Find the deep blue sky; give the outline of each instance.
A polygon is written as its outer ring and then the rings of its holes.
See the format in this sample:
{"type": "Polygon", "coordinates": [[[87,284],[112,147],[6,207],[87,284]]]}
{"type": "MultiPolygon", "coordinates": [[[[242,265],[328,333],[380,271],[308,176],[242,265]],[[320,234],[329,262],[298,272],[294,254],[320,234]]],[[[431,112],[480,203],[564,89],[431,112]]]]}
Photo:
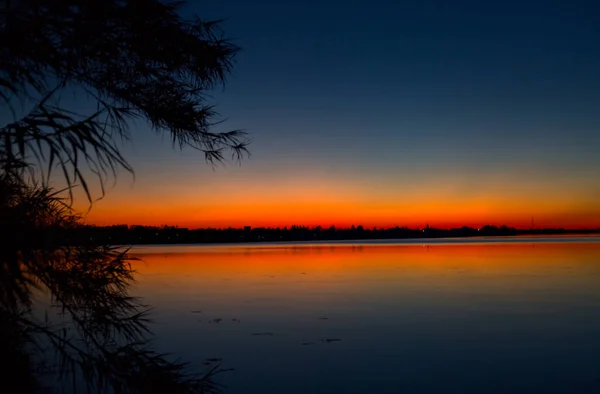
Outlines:
{"type": "MultiPolygon", "coordinates": [[[[262,186],[263,196],[257,191],[252,198],[269,198],[269,184],[302,178],[294,188],[311,188],[312,181],[371,192],[360,199],[365,204],[379,204],[409,190],[414,200],[436,192],[444,202],[463,199],[479,189],[482,198],[504,193],[504,197],[530,201],[561,195],[553,209],[564,211],[593,203],[600,180],[600,1],[375,1],[361,2],[291,1],[263,2],[222,0],[210,2],[191,1],[182,12],[186,15],[195,13],[208,20],[226,18],[223,29],[242,49],[226,88],[213,94],[219,111],[229,120],[219,128],[245,128],[252,134],[252,159],[242,166],[211,171],[194,152],[171,152],[159,137],[134,136],[134,151],[126,150],[139,175],[135,186],[125,191],[146,195],[152,187],[190,187],[189,194],[227,193],[230,184],[262,186]]],[[[498,217],[503,207],[491,202],[481,219],[498,217]]],[[[509,215],[527,215],[515,208],[509,215]]],[[[219,210],[213,203],[211,213],[219,210]]]]}
{"type": "Polygon", "coordinates": [[[400,150],[426,150],[427,154],[450,155],[456,149],[470,148],[491,151],[488,159],[505,160],[506,147],[521,155],[521,151],[561,149],[562,160],[581,156],[580,148],[598,140],[600,93],[600,3],[593,1],[530,2],[524,1],[476,1],[348,2],[343,6],[337,2],[280,2],[221,1],[213,3],[191,2],[188,9],[208,18],[227,17],[224,29],[243,49],[225,95],[218,95],[221,112],[231,120],[231,125],[248,128],[261,143],[254,146],[256,153],[278,148],[293,156],[297,154],[321,157],[322,148],[335,155],[353,154],[368,156],[379,152],[385,154],[393,144],[400,150]],[[277,139],[280,144],[262,142],[267,138],[277,139]],[[568,151],[573,144],[578,152],[568,151]]]}

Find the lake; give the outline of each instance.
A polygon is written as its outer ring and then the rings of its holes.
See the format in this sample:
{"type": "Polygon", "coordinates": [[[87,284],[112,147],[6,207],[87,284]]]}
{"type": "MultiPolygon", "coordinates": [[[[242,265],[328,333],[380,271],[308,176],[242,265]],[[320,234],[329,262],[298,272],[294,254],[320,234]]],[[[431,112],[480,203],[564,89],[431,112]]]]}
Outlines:
{"type": "Polygon", "coordinates": [[[152,314],[156,348],[191,362],[194,368],[204,370],[217,363],[234,370],[218,375],[217,381],[226,386],[224,393],[567,393],[600,392],[600,238],[595,237],[444,240],[420,240],[405,242],[228,245],[224,246],[146,246],[133,249],[134,255],[144,260],[135,263],[138,281],[133,290],[155,308],[152,314]]]}

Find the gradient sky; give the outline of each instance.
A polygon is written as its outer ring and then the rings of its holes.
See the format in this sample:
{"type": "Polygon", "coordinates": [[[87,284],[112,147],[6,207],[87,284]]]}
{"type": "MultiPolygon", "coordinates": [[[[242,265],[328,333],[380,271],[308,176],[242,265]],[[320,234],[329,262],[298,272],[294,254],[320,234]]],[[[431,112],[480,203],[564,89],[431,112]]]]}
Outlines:
{"type": "MultiPolygon", "coordinates": [[[[214,102],[227,121],[214,130],[242,128],[252,133],[251,157],[239,166],[233,163],[211,169],[194,150],[172,150],[168,137],[152,133],[144,124],[134,126],[133,141],[122,148],[136,171],[135,182],[124,171],[104,199],[94,204],[86,218],[91,224],[163,224],[196,227],[315,225],[424,226],[450,227],[460,225],[504,224],[529,228],[533,215],[536,226],[600,227],[600,1],[480,1],[444,0],[343,2],[222,0],[210,2],[192,2],[183,10],[210,19],[228,18],[222,28],[243,50],[225,89],[214,92],[214,102]]],[[[82,200],[77,206],[87,208],[82,200]]]]}

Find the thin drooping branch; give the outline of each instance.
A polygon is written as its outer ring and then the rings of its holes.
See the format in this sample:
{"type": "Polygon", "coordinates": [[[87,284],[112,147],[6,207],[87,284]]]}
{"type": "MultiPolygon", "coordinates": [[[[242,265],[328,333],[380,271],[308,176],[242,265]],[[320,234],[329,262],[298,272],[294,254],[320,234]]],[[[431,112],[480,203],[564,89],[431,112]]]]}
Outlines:
{"type": "MultiPolygon", "coordinates": [[[[84,170],[89,170],[98,177],[99,183],[103,192],[106,176],[111,174],[115,176],[119,167],[131,172],[134,171],[121,154],[114,138],[113,134],[107,133],[100,120],[106,111],[102,109],[86,117],[81,117],[63,109],[48,105],[44,99],[28,114],[18,121],[0,128],[0,135],[5,136],[0,143],[0,149],[6,152],[9,159],[19,159],[26,160],[29,153],[36,158],[38,167],[42,172],[43,183],[47,184],[54,166],[58,166],[69,186],[79,182],[88,198],[91,199],[91,193],[84,175],[84,170]]],[[[72,188],[68,187],[71,198],[72,188]]]]}
{"type": "Polygon", "coordinates": [[[225,152],[230,150],[232,159],[239,160],[248,154],[249,139],[244,131],[213,132],[218,114],[207,101],[208,92],[224,82],[231,69],[238,47],[222,36],[219,21],[207,22],[197,18],[185,20],[179,14],[181,3],[152,0],[142,2],[130,0],[92,2],[81,0],[21,0],[0,5],[0,96],[9,106],[16,98],[35,99],[35,94],[43,97],[34,112],[0,130],[6,148],[16,145],[24,158],[23,151],[44,162],[47,175],[55,163],[59,166],[68,185],[81,184],[91,202],[90,189],[79,164],[85,162],[91,172],[98,177],[103,195],[106,176],[115,176],[118,168],[133,171],[119,152],[117,140],[129,138],[127,123],[134,118],[147,119],[156,131],[169,133],[174,144],[200,151],[208,162],[214,164],[228,159],[225,152]],[[86,115],[68,113],[63,107],[47,105],[47,97],[73,87],[82,88],[96,104],[97,112],[86,115]],[[61,88],[56,92],[50,87],[58,82],[61,88]]]}
{"type": "Polygon", "coordinates": [[[186,373],[186,364],[169,361],[166,356],[147,349],[148,307],[127,292],[134,276],[127,252],[93,243],[71,245],[68,236],[81,227],[81,219],[71,208],[73,185],[80,184],[91,203],[93,192],[87,177],[90,173],[97,177],[103,195],[105,182],[121,169],[134,173],[133,169],[121,154],[118,143],[130,138],[129,125],[135,119],[146,120],[156,132],[169,134],[175,146],[197,149],[212,164],[226,160],[228,150],[236,161],[248,154],[246,133],[240,130],[217,132],[218,114],[209,102],[209,91],[224,83],[239,49],[222,35],[219,22],[207,22],[197,18],[186,20],[179,14],[182,2],[163,0],[16,0],[0,2],[0,101],[10,112],[13,118],[0,124],[0,220],[3,235],[0,239],[0,328],[18,339],[19,343],[7,349],[23,362],[18,372],[31,374],[30,361],[45,353],[28,354],[29,345],[39,349],[48,344],[58,354],[60,375],[82,373],[88,387],[101,390],[106,387],[116,393],[214,393],[220,388],[210,378],[221,369],[215,367],[202,376],[186,373]],[[57,307],[64,322],[38,321],[31,311],[35,293],[49,294],[52,307],[57,307]],[[93,104],[88,111],[72,112],[59,103],[62,95],[72,89],[83,92],[93,104]],[[56,168],[67,184],[63,191],[49,188],[49,179],[56,168]],[[18,106],[32,110],[18,112],[18,106]]]}

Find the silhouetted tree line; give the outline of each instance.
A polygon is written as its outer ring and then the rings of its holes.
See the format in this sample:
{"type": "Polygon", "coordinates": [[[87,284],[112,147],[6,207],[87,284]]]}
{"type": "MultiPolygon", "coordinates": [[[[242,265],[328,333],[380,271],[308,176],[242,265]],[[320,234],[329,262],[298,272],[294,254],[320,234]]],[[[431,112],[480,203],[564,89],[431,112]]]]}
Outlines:
{"type": "Polygon", "coordinates": [[[412,229],[407,227],[379,228],[369,229],[359,225],[348,228],[295,226],[280,228],[253,228],[249,227],[218,229],[213,228],[197,229],[180,228],[175,226],[139,226],[117,225],[101,227],[87,225],[66,234],[63,238],[74,244],[84,244],[90,242],[99,242],[114,245],[157,244],[212,243],[267,242],[302,241],[325,241],[391,239],[440,238],[491,236],[540,235],[596,233],[600,230],[566,230],[562,228],[555,228],[522,230],[511,227],[487,225],[480,228],[464,227],[448,229],[440,229],[427,227],[423,229],[412,229]]]}

